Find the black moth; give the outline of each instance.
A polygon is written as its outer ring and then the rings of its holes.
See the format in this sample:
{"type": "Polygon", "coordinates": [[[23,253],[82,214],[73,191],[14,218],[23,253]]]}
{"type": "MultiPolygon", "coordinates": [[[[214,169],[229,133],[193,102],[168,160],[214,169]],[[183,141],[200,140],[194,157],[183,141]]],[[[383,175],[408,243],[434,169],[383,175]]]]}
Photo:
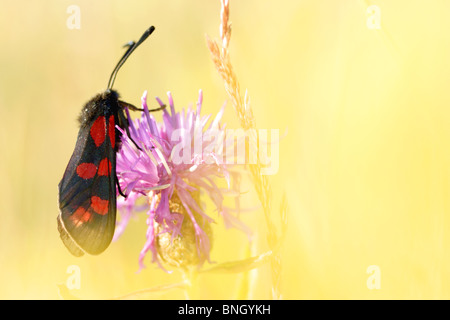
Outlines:
{"type": "MultiPolygon", "coordinates": [[[[128,108],[135,110],[141,110],[126,102],[119,100],[119,94],[112,88],[118,71],[134,50],[156,29],[152,26],[144,32],[138,42],[131,42],[127,44],[127,50],[114,69],[108,83],[107,90],[97,95],[85,104],[79,117],[80,127],[75,148],[62,179],[59,184],[59,201],[60,213],[57,218],[58,228],[63,243],[74,256],[81,256],[85,253],[96,255],[101,253],[109,246],[114,234],[116,219],[116,185],[121,194],[116,173],[116,153],[120,146],[121,133],[114,127],[118,125],[128,132],[128,122],[123,109],[128,108]]],[[[160,108],[151,111],[161,110],[160,108]]]]}

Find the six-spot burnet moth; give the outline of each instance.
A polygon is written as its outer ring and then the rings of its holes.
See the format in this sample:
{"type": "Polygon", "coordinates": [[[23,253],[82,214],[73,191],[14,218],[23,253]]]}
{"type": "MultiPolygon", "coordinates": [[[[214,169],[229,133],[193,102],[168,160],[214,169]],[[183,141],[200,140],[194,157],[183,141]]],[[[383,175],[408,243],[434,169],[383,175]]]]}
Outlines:
{"type": "MultiPolygon", "coordinates": [[[[60,213],[57,218],[58,228],[62,241],[71,253],[76,256],[81,256],[85,253],[94,254],[100,254],[109,246],[114,234],[116,219],[116,185],[122,195],[116,174],[116,153],[120,146],[121,133],[116,129],[117,125],[128,132],[128,121],[124,113],[124,108],[129,108],[135,110],[141,110],[126,102],[119,100],[119,94],[112,88],[118,71],[134,50],[156,29],[152,25],[141,37],[138,42],[131,42],[127,44],[127,50],[114,69],[108,83],[107,90],[97,95],[85,104],[79,117],[80,127],[74,151],[59,185],[59,199],[60,213]]],[[[156,111],[162,108],[151,110],[156,111]]]]}

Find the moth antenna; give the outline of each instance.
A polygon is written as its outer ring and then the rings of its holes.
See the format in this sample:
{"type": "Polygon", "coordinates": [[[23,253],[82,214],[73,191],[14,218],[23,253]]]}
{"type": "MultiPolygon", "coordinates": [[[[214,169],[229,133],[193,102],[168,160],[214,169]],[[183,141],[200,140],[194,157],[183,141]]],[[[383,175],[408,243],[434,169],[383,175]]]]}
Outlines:
{"type": "Polygon", "coordinates": [[[151,33],[155,30],[155,26],[151,26],[150,28],[145,31],[141,37],[136,43],[134,42],[130,42],[125,45],[125,46],[129,47],[125,53],[119,61],[113,71],[110,77],[108,84],[107,89],[112,89],[117,74],[119,70],[131,54],[140,44],[146,40],[151,33]]]}

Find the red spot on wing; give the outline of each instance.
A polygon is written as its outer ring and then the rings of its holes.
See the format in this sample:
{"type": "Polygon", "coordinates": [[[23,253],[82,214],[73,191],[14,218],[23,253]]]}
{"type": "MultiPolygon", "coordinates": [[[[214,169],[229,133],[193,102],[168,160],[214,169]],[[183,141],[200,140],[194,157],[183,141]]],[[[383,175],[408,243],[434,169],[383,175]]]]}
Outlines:
{"type": "Polygon", "coordinates": [[[111,163],[108,158],[105,158],[101,160],[99,164],[98,173],[99,176],[109,176],[111,172],[111,163]]]}
{"type": "Polygon", "coordinates": [[[104,142],[106,134],[106,124],[105,117],[103,116],[99,116],[94,122],[90,130],[90,134],[96,146],[98,147],[104,142]]]}
{"type": "Polygon", "coordinates": [[[108,200],[104,200],[100,198],[97,196],[92,196],[91,199],[91,208],[97,213],[101,215],[105,215],[107,214],[109,210],[108,205],[109,207],[109,202],[108,200]]]}
{"type": "Polygon", "coordinates": [[[82,163],[77,166],[76,171],[79,177],[80,177],[84,179],[90,179],[94,177],[97,171],[97,167],[92,163],[82,163]]]}
{"type": "Polygon", "coordinates": [[[115,145],[115,125],[114,116],[110,116],[109,119],[108,134],[110,138],[111,144],[114,149],[115,145]]]}
{"type": "Polygon", "coordinates": [[[83,207],[79,207],[70,217],[70,220],[74,223],[75,227],[77,227],[87,222],[91,219],[91,213],[87,212],[83,207]]]}

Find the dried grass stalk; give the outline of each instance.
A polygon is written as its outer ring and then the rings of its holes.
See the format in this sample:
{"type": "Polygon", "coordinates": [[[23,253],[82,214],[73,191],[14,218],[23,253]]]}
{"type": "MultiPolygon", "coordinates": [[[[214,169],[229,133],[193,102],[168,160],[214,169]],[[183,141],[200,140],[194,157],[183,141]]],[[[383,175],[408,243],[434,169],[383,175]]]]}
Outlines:
{"type": "MultiPolygon", "coordinates": [[[[256,125],[250,102],[249,94],[246,89],[244,97],[242,96],[238,80],[232,66],[228,48],[231,36],[231,25],[229,22],[229,0],[221,0],[221,21],[220,28],[221,46],[215,41],[206,36],[206,41],[211,54],[212,60],[219,74],[224,82],[225,89],[232,102],[241,126],[244,130],[255,129],[256,125]]],[[[262,174],[262,166],[258,151],[257,162],[249,165],[250,174],[263,209],[268,232],[267,238],[269,249],[276,254],[271,255],[270,263],[272,274],[272,299],[281,299],[280,283],[281,273],[281,259],[279,253],[275,253],[279,247],[280,239],[271,217],[271,208],[272,190],[268,177],[262,174]]],[[[284,198],[282,205],[281,213],[283,226],[281,231],[284,231],[287,224],[287,203],[284,198]]],[[[256,130],[251,131],[256,132],[256,130]]]]}

